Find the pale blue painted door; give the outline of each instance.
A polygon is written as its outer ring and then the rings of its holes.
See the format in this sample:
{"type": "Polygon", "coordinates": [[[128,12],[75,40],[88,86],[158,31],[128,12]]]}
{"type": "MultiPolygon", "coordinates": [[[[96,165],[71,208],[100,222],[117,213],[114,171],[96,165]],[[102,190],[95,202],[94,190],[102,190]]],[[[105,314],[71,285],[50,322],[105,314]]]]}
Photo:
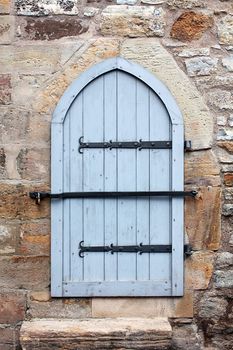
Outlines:
{"type": "MultiPolygon", "coordinates": [[[[52,192],[129,191],[183,191],[183,130],[182,119],[178,108],[168,90],[148,72],[142,68],[120,58],[105,61],[78,78],[64,95],[54,114],[52,126],[52,192]],[[86,142],[154,140],[152,141],[172,141],[172,149],[83,149],[82,154],[78,151],[80,136],[86,142]]],[[[52,296],[156,296],[183,295],[183,199],[167,197],[138,197],[136,198],[95,198],[52,200],[52,296]],[[94,246],[150,244],[172,245],[172,253],[135,253],[85,252],[81,258],[78,251],[81,240],[85,246],[94,246]]]]}

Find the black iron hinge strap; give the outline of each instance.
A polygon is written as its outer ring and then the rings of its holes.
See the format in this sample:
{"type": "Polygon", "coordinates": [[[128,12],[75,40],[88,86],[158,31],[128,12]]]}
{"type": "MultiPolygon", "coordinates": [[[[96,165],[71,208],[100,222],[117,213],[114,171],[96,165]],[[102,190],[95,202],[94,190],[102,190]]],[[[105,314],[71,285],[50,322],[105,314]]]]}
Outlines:
{"type": "Polygon", "coordinates": [[[184,196],[194,197],[197,195],[197,191],[124,191],[120,192],[68,192],[60,193],[38,192],[30,192],[29,194],[30,198],[35,199],[38,204],[41,200],[45,198],[58,199],[63,199],[84,198],[119,198],[126,197],[124,198],[131,197],[161,197],[165,196],[176,197],[186,197],[184,196]]]}
{"type": "MultiPolygon", "coordinates": [[[[85,148],[88,149],[110,149],[108,150],[117,149],[137,149],[140,151],[143,149],[171,149],[172,147],[172,141],[169,140],[165,141],[144,141],[141,139],[138,141],[115,141],[109,140],[111,141],[97,142],[83,142],[83,137],[82,135],[79,139],[79,147],[78,149],[80,154],[84,153],[81,150],[85,148]]],[[[184,144],[184,149],[187,150],[191,150],[191,141],[185,141],[184,144]]]]}
{"type": "MultiPolygon", "coordinates": [[[[79,255],[82,259],[84,257],[84,253],[99,252],[110,252],[111,254],[118,253],[139,253],[140,255],[144,253],[171,253],[172,251],[172,245],[143,245],[143,243],[141,243],[137,245],[126,245],[128,246],[121,245],[117,245],[111,244],[107,246],[85,246],[83,245],[84,241],[79,242],[79,255]]],[[[184,246],[184,254],[188,256],[192,254],[192,249],[190,245],[186,244],[184,246]]]]}

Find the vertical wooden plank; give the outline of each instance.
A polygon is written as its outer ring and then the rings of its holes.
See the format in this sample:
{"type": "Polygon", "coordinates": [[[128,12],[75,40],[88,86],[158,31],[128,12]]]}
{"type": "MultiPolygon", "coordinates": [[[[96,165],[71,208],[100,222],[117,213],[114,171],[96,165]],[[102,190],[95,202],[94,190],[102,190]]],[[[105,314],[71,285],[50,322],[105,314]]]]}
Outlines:
{"type": "MultiPolygon", "coordinates": [[[[136,78],[120,71],[118,73],[118,101],[117,105],[118,111],[118,141],[130,141],[136,139],[136,78]]],[[[118,199],[118,243],[121,245],[131,245],[136,243],[136,199],[118,199]]],[[[136,150],[118,149],[118,191],[136,191],[136,150]]],[[[118,253],[118,279],[122,281],[136,280],[136,254],[118,253]]]]}
{"type": "MultiPolygon", "coordinates": [[[[149,140],[149,128],[150,124],[149,115],[149,95],[150,89],[143,83],[137,80],[137,135],[136,139],[149,140]]],[[[149,214],[149,198],[144,198],[140,197],[142,198],[137,199],[137,225],[136,223],[137,231],[137,244],[143,243],[144,244],[150,244],[150,239],[149,214]]],[[[137,191],[149,191],[149,169],[150,171],[149,162],[149,150],[144,150],[140,151],[137,151],[137,191]]],[[[136,256],[137,260],[137,280],[149,280],[150,274],[149,267],[150,255],[146,253],[144,254],[136,256]]]]}
{"type": "MultiPolygon", "coordinates": [[[[63,295],[62,283],[63,275],[63,217],[63,201],[51,200],[51,296],[58,297],[63,295]]],[[[51,134],[51,192],[56,193],[63,192],[63,124],[58,124],[52,123],[51,134]]]]}
{"type": "MultiPolygon", "coordinates": [[[[172,245],[173,249],[172,256],[172,296],[179,296],[183,295],[183,275],[184,255],[183,251],[184,243],[184,235],[183,198],[172,198],[172,245]]],[[[173,125],[172,134],[172,140],[173,144],[172,151],[172,158],[171,162],[172,170],[172,191],[183,191],[184,175],[184,170],[183,172],[184,164],[183,156],[184,152],[183,146],[184,144],[184,134],[183,125],[173,125]]]]}
{"type": "MultiPolygon", "coordinates": [[[[103,141],[103,77],[99,77],[98,79],[94,80],[87,86],[83,92],[83,103],[84,137],[84,141],[103,141]]],[[[85,245],[104,245],[104,224],[103,226],[104,218],[103,199],[84,199],[84,241],[85,245]]],[[[84,184],[83,189],[85,191],[103,191],[103,179],[104,175],[103,168],[103,149],[84,149],[83,154],[83,162],[84,166],[83,179],[84,184]]],[[[84,277],[85,281],[102,281],[104,276],[104,253],[92,253],[85,253],[84,260],[84,277]]]]}
{"type": "MultiPolygon", "coordinates": [[[[117,75],[116,71],[112,71],[104,76],[104,114],[105,120],[104,124],[105,130],[105,142],[110,140],[115,141],[117,137],[117,121],[116,116],[117,110],[116,106],[117,96],[117,88],[116,84],[117,80],[117,75]]],[[[117,244],[117,199],[107,199],[105,202],[105,241],[105,245],[117,244]]],[[[104,184],[105,191],[117,191],[117,156],[116,158],[117,151],[116,149],[108,150],[105,150],[104,166],[105,170],[104,184]]],[[[117,254],[105,253],[105,281],[116,281],[117,277],[117,254]]]]}
{"type": "MultiPolygon", "coordinates": [[[[70,192],[81,192],[83,189],[82,167],[83,159],[83,155],[78,152],[79,142],[79,138],[83,135],[82,114],[83,110],[82,99],[82,91],[76,99],[72,105],[69,113],[70,115],[70,192]]],[[[79,252],[79,243],[83,239],[82,235],[83,231],[83,199],[72,199],[70,202],[70,222],[71,238],[70,249],[71,255],[70,259],[71,269],[71,280],[79,281],[83,281],[83,263],[84,259],[80,258],[78,254],[79,252]]]]}
{"type": "MultiPolygon", "coordinates": [[[[167,197],[158,197],[156,198],[151,198],[150,203],[150,244],[171,244],[171,230],[170,199],[167,197]]],[[[171,189],[170,164],[170,150],[166,149],[160,150],[150,150],[150,191],[167,190],[171,189]]],[[[170,122],[167,110],[157,95],[155,95],[151,90],[150,97],[150,140],[170,140],[170,122]]],[[[170,254],[166,253],[150,254],[150,276],[151,280],[159,280],[163,281],[171,278],[171,259],[170,254]]]]}
{"type": "MultiPolygon", "coordinates": [[[[70,280],[70,240],[70,205],[71,199],[64,199],[63,202],[63,260],[63,281],[66,282],[70,280]]],[[[68,112],[65,119],[63,129],[63,188],[64,192],[70,192],[70,113],[68,112]]]]}

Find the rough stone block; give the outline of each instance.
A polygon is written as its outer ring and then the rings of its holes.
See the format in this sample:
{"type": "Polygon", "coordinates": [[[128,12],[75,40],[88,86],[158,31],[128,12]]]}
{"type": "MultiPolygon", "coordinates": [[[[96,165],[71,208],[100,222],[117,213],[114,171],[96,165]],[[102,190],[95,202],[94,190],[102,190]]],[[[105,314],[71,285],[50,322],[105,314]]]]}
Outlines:
{"type": "MultiPolygon", "coordinates": [[[[24,319],[26,310],[26,293],[21,291],[1,290],[0,295],[0,323],[7,324],[14,324],[24,319]]],[[[1,344],[1,339],[0,342],[1,344]]]]}
{"type": "Polygon", "coordinates": [[[171,37],[182,41],[190,41],[200,39],[204,32],[211,28],[213,24],[213,18],[204,14],[191,11],[190,12],[186,12],[181,15],[174,23],[171,30],[171,37]]]}
{"type": "Polygon", "coordinates": [[[48,0],[50,1],[42,0],[30,0],[32,1],[24,0],[16,0],[15,3],[15,7],[16,13],[19,15],[34,16],[43,16],[56,14],[57,15],[65,14],[68,15],[77,15],[79,11],[78,12],[78,5],[82,4],[80,0],[48,0]]]}
{"type": "Polygon", "coordinates": [[[193,317],[193,296],[192,291],[186,290],[184,297],[180,298],[92,298],[92,317],[111,317],[113,318],[120,317],[170,317],[174,318],[179,317],[193,317]]]}
{"type": "Polygon", "coordinates": [[[224,204],[222,210],[222,214],[225,216],[232,216],[233,214],[233,204],[224,204]]]}
{"type": "Polygon", "coordinates": [[[31,292],[30,295],[30,300],[35,301],[43,302],[47,302],[47,301],[51,300],[51,296],[49,291],[47,290],[43,290],[45,291],[39,291],[31,292]]]}
{"type": "Polygon", "coordinates": [[[19,331],[17,327],[9,327],[11,326],[6,327],[5,325],[0,325],[0,350],[14,350],[19,348],[19,331]]]}
{"type": "Polygon", "coordinates": [[[200,252],[194,252],[190,258],[186,260],[185,264],[186,268],[185,271],[185,275],[186,287],[191,289],[198,290],[204,290],[208,288],[210,280],[212,276],[214,267],[213,268],[214,258],[214,253],[210,251],[204,251],[200,252]]]}
{"type": "Polygon", "coordinates": [[[25,186],[20,184],[16,185],[1,184],[0,193],[0,218],[5,219],[29,219],[48,218],[50,215],[50,208],[48,200],[43,200],[39,206],[28,196],[28,192],[33,191],[48,191],[48,187],[44,185],[32,184],[31,187],[25,186]]]}
{"type": "Polygon", "coordinates": [[[215,271],[214,276],[214,284],[216,288],[233,288],[233,269],[230,269],[226,271],[221,271],[219,270],[215,271]]]}
{"type": "Polygon", "coordinates": [[[218,187],[209,187],[203,187],[198,189],[198,195],[196,199],[187,199],[185,205],[185,227],[191,244],[193,249],[197,250],[205,248],[212,250],[216,250],[220,247],[221,229],[221,189],[218,187]]]}
{"type": "Polygon", "coordinates": [[[231,141],[222,141],[217,143],[218,146],[225,149],[226,150],[230,153],[233,154],[233,140],[231,141]]]}
{"type": "Polygon", "coordinates": [[[0,74],[0,105],[6,105],[11,103],[11,75],[9,74],[0,74]]]}
{"type": "Polygon", "coordinates": [[[14,18],[13,16],[3,15],[5,16],[0,16],[0,44],[10,44],[12,40],[13,30],[13,24],[14,18]]]}
{"type": "Polygon", "coordinates": [[[0,150],[0,178],[2,178],[6,177],[6,155],[5,151],[3,147],[1,147],[0,150]]]}
{"type": "Polygon", "coordinates": [[[210,74],[215,72],[217,67],[218,60],[217,58],[201,57],[194,57],[196,58],[192,58],[185,60],[185,63],[188,75],[191,76],[199,76],[210,75],[210,74]]]}
{"type": "Polygon", "coordinates": [[[24,110],[6,107],[7,106],[2,106],[0,109],[0,140],[1,144],[8,144],[10,139],[13,145],[14,142],[20,142],[24,141],[28,126],[28,120],[30,113],[30,112],[24,110]],[[20,128],[16,126],[20,124],[20,128]]]}
{"type": "Polygon", "coordinates": [[[233,55],[229,56],[231,57],[227,57],[223,59],[222,58],[222,63],[223,67],[225,67],[229,72],[233,72],[233,55]]]}
{"type": "Polygon", "coordinates": [[[100,349],[98,350],[122,348],[123,349],[155,349],[164,350],[169,348],[171,341],[171,326],[166,318],[151,319],[137,318],[118,318],[116,319],[97,319],[75,320],[36,320],[29,322],[24,322],[20,332],[20,338],[23,349],[27,350],[53,347],[57,349],[77,349],[81,350],[88,349],[100,349]]]}
{"type": "Polygon", "coordinates": [[[210,54],[210,49],[207,47],[202,47],[204,48],[199,48],[185,49],[180,52],[178,56],[181,57],[190,58],[188,57],[203,56],[209,56],[210,54]]]}
{"type": "Polygon", "coordinates": [[[9,257],[0,257],[0,286],[7,288],[15,288],[35,290],[39,288],[47,288],[50,283],[50,276],[49,278],[50,271],[49,262],[49,258],[44,256],[30,256],[26,257],[18,256],[13,256],[9,257]]]}
{"type": "Polygon", "coordinates": [[[37,148],[22,148],[19,152],[16,159],[17,165],[17,170],[20,175],[21,179],[32,180],[37,180],[45,182],[49,182],[50,176],[50,148],[37,148]]]}
{"type": "Polygon", "coordinates": [[[167,0],[166,3],[173,9],[180,8],[187,9],[191,9],[197,7],[204,7],[204,1],[202,0],[167,0]]]}
{"type": "Polygon", "coordinates": [[[223,17],[219,20],[217,24],[218,34],[220,44],[231,45],[233,45],[233,15],[231,14],[230,14],[223,17]]]}
{"type": "Polygon", "coordinates": [[[20,224],[20,236],[16,252],[17,254],[32,255],[50,255],[50,221],[45,219],[46,220],[40,220],[36,222],[27,222],[20,224]]]}
{"type": "Polygon", "coordinates": [[[227,268],[231,266],[233,266],[233,254],[229,252],[223,252],[219,253],[216,260],[216,264],[215,265],[216,269],[220,269],[227,268]]]}
{"type": "Polygon", "coordinates": [[[11,0],[0,0],[0,14],[9,14],[10,10],[11,2],[11,0]]]}
{"type": "Polygon", "coordinates": [[[225,173],[224,176],[224,184],[227,186],[233,186],[233,173],[225,173]]]}
{"type": "Polygon", "coordinates": [[[91,317],[91,299],[63,299],[61,300],[53,299],[49,301],[37,301],[29,300],[28,305],[29,308],[27,312],[27,316],[31,318],[66,318],[73,319],[91,317]]]}
{"type": "Polygon", "coordinates": [[[233,110],[233,96],[231,92],[221,89],[223,90],[217,90],[209,93],[208,96],[209,104],[216,108],[220,110],[233,110]]]}
{"type": "Polygon", "coordinates": [[[152,36],[164,36],[164,31],[165,23],[164,12],[162,8],[149,7],[141,6],[134,6],[132,7],[124,5],[114,6],[108,6],[102,13],[101,33],[104,35],[116,35],[133,37],[152,36]]]}
{"type": "Polygon", "coordinates": [[[201,340],[198,334],[197,333],[197,328],[195,324],[186,324],[188,325],[183,324],[179,324],[172,327],[173,331],[172,341],[172,345],[171,349],[180,350],[186,349],[191,350],[200,350],[202,346],[201,345],[201,340]]]}
{"type": "Polygon", "coordinates": [[[227,301],[222,298],[209,296],[207,293],[201,301],[199,305],[200,310],[199,313],[199,317],[207,319],[217,319],[224,315],[225,315],[227,306],[228,305],[227,301]]]}

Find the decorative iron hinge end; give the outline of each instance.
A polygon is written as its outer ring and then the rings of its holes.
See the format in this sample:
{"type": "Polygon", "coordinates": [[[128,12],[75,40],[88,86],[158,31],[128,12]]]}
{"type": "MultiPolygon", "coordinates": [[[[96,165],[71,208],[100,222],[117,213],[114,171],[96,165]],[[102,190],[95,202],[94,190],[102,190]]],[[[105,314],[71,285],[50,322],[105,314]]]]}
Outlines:
{"type": "Polygon", "coordinates": [[[189,244],[184,244],[184,253],[185,257],[188,257],[192,255],[193,253],[192,246],[189,244]]]}
{"type": "Polygon", "coordinates": [[[35,200],[38,205],[40,204],[41,200],[42,199],[50,197],[50,193],[46,192],[29,192],[29,194],[28,194],[30,198],[35,200]]]}

